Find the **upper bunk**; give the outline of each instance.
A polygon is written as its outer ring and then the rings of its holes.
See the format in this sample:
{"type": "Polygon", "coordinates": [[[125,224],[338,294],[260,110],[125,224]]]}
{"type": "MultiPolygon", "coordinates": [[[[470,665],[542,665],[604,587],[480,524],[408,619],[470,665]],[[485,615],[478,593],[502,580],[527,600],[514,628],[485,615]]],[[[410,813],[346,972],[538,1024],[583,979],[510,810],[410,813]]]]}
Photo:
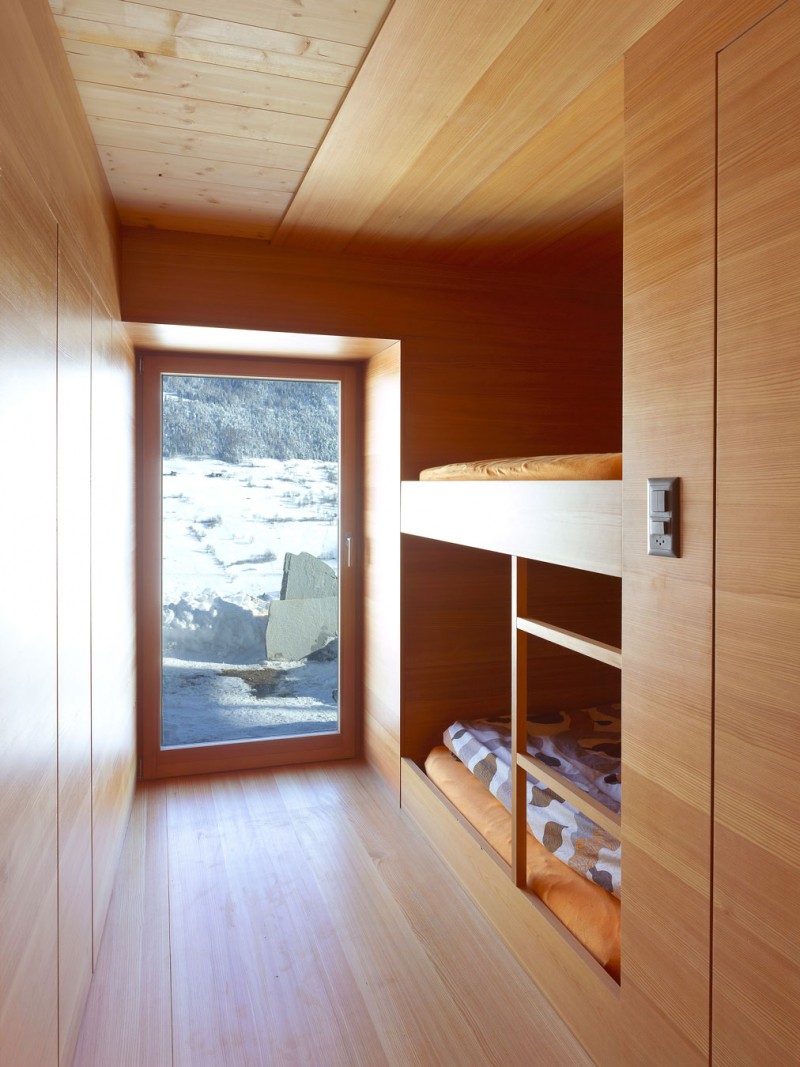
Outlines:
{"type": "Polygon", "coordinates": [[[401,529],[404,533],[583,570],[617,576],[622,574],[622,459],[619,452],[587,455],[532,457],[451,464],[422,471],[419,481],[401,482],[401,529]]]}

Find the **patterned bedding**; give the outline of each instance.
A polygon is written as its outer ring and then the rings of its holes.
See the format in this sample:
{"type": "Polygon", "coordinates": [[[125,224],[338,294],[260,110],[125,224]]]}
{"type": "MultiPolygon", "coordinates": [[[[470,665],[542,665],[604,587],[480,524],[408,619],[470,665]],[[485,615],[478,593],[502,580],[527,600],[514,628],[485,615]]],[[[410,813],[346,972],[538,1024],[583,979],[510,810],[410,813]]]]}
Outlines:
{"type": "MultiPolygon", "coordinates": [[[[528,721],[527,749],[530,756],[561,774],[614,812],[619,813],[621,805],[620,753],[620,705],[612,704],[574,711],[539,712],[528,721]]],[[[530,831],[551,853],[581,874],[617,896],[621,890],[621,845],[619,841],[561,798],[553,790],[529,777],[527,788],[527,820],[530,831]]],[[[511,811],[511,727],[509,715],[455,723],[444,732],[444,743],[507,809],[511,811]]]]}

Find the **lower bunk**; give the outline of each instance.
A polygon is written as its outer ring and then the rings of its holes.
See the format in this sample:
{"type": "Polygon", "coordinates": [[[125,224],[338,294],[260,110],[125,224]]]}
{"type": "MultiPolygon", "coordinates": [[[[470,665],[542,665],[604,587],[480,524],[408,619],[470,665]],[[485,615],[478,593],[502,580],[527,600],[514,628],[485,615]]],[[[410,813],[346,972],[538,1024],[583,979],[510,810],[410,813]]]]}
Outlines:
{"type": "MultiPolygon", "coordinates": [[[[508,861],[510,850],[510,818],[500,803],[494,842],[476,830],[465,813],[461,812],[413,759],[401,758],[401,794],[403,810],[416,822],[475,903],[597,1063],[619,1062],[620,1045],[620,985],[610,973],[535,893],[517,887],[510,876],[508,861]]],[[[606,931],[605,940],[612,971],[619,966],[618,948],[619,912],[618,903],[604,904],[606,931]]],[[[587,887],[577,892],[592,897],[599,893],[613,900],[606,891],[575,875],[587,887]]],[[[580,913],[573,897],[572,911],[580,913]]]]}
{"type": "MultiPolygon", "coordinates": [[[[593,957],[618,982],[620,975],[620,950],[621,842],[539,779],[529,774],[524,777],[523,825],[527,824],[524,876],[526,890],[540,900],[593,957]]],[[[488,718],[453,722],[443,733],[444,744],[434,746],[423,763],[427,777],[510,869],[512,861],[512,740],[510,716],[495,716],[488,718]]],[[[618,703],[581,709],[533,713],[527,720],[525,748],[535,764],[573,787],[573,795],[589,797],[618,817],[621,805],[620,724],[618,703]]]]}
{"type": "MultiPolygon", "coordinates": [[[[542,902],[548,909],[612,977],[618,981],[620,976],[620,900],[578,875],[553,855],[529,832],[527,846],[527,891],[542,902]]],[[[501,803],[487,793],[479,781],[442,746],[436,746],[425,761],[425,771],[428,778],[506,864],[511,864],[512,837],[510,816],[501,803]]]]}

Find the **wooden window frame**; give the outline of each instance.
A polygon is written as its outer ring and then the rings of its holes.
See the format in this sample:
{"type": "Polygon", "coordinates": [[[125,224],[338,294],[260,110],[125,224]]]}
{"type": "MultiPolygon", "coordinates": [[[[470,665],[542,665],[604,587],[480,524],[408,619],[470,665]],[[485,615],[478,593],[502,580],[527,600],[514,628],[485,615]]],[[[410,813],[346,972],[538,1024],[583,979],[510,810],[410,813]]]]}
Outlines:
{"type": "Polygon", "coordinates": [[[351,758],[355,755],[360,704],[357,671],[359,624],[358,611],[361,567],[360,534],[361,465],[358,459],[360,417],[358,366],[352,363],[254,357],[226,357],[164,352],[140,353],[139,384],[137,590],[138,612],[138,680],[140,777],[148,779],[351,758]],[[340,382],[340,511],[339,544],[340,575],[346,558],[346,538],[351,537],[352,562],[348,581],[339,584],[340,631],[339,654],[339,732],[162,748],[161,739],[162,631],[161,578],[162,496],[161,413],[161,378],[164,373],[332,381],[340,382]]]}

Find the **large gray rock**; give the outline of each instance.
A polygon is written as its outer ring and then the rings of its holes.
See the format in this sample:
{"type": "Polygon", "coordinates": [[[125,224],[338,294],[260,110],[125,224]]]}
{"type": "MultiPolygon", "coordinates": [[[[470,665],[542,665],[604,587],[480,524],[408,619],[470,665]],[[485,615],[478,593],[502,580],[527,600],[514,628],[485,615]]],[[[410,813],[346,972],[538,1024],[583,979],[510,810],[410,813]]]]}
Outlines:
{"type": "Polygon", "coordinates": [[[330,566],[309,553],[302,552],[298,554],[290,553],[285,554],[283,575],[280,596],[281,601],[300,599],[336,597],[338,590],[337,575],[330,566]]]}
{"type": "Polygon", "coordinates": [[[285,554],[280,600],[271,601],[265,644],[267,660],[300,660],[322,649],[338,635],[338,583],[336,574],[328,565],[307,552],[285,554]]]}
{"type": "Polygon", "coordinates": [[[338,635],[338,596],[312,598],[276,600],[270,604],[269,621],[266,632],[266,657],[268,661],[275,660],[297,661],[324,647],[338,635]]]}

